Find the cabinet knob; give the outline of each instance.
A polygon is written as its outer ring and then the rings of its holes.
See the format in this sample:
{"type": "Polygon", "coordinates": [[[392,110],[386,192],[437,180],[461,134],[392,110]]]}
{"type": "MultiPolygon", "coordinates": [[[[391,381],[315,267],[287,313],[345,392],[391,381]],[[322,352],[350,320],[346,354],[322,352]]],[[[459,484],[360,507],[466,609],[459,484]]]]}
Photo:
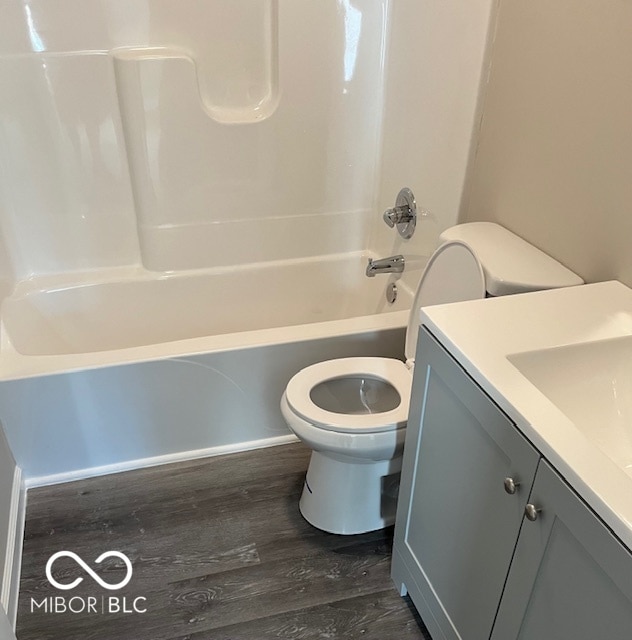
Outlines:
{"type": "Polygon", "coordinates": [[[513,478],[507,476],[504,480],[504,488],[506,492],[511,495],[515,494],[517,489],[520,485],[520,482],[516,482],[513,478]]]}
{"type": "Polygon", "coordinates": [[[543,510],[540,508],[538,508],[534,505],[529,503],[525,507],[525,515],[529,521],[536,521],[538,518],[538,514],[543,510]]]}

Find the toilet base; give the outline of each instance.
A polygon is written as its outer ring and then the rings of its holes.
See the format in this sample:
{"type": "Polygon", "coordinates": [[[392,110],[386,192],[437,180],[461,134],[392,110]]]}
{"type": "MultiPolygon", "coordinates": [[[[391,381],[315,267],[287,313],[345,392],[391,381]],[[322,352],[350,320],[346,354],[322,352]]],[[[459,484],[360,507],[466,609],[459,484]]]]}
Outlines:
{"type": "Polygon", "coordinates": [[[303,517],[315,527],[331,533],[350,535],[381,529],[394,523],[397,492],[402,462],[401,456],[389,460],[377,461],[353,458],[338,454],[313,450],[299,505],[303,517]]]}

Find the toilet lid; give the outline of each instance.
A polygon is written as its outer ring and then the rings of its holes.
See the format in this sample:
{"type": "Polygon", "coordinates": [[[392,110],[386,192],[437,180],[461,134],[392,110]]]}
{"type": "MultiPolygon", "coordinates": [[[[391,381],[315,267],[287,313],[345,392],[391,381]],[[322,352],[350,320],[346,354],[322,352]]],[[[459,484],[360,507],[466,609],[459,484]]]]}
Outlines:
{"type": "Polygon", "coordinates": [[[470,247],[464,241],[454,240],[442,244],[431,256],[423,272],[412,304],[406,336],[405,350],[406,362],[413,362],[415,358],[420,320],[419,313],[420,307],[484,298],[486,293],[484,273],[480,261],[470,247]]]}
{"type": "Polygon", "coordinates": [[[299,416],[310,423],[327,430],[348,433],[367,433],[392,430],[405,427],[407,421],[412,377],[410,372],[403,362],[394,359],[377,357],[358,357],[356,358],[344,358],[317,363],[299,371],[289,382],[286,389],[286,399],[291,409],[299,416]],[[330,411],[316,404],[312,397],[312,391],[322,383],[346,378],[364,378],[375,381],[381,381],[393,387],[399,396],[399,404],[390,410],[373,413],[352,414],[330,411]]]}

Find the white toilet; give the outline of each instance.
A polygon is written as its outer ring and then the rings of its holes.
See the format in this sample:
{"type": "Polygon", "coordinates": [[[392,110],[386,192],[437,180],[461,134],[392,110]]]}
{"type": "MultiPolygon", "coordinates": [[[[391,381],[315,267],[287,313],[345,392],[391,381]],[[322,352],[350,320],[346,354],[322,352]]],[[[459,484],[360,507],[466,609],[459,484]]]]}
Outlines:
{"type": "Polygon", "coordinates": [[[538,249],[496,224],[480,222],[458,225],[447,230],[440,237],[442,243],[429,260],[420,280],[411,309],[405,344],[405,361],[376,357],[343,358],[321,362],[302,369],[289,381],[281,402],[281,410],[291,430],[313,450],[299,506],[304,518],[319,529],[338,534],[354,534],[379,529],[392,524],[394,520],[418,331],[419,309],[424,306],[582,284],[581,278],[538,249]]]}

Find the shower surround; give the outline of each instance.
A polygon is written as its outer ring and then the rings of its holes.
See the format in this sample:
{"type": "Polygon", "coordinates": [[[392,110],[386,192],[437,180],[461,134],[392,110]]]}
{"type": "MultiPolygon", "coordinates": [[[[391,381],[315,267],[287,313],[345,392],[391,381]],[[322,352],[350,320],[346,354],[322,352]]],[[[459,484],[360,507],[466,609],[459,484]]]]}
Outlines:
{"type": "Polygon", "coordinates": [[[474,123],[491,6],[490,0],[469,3],[407,0],[58,0],[0,0],[0,299],[0,420],[28,483],[39,484],[159,462],[277,443],[290,438],[277,407],[282,389],[295,370],[323,358],[356,355],[401,356],[403,328],[412,291],[441,229],[456,223],[474,123]],[[401,186],[413,188],[425,213],[412,240],[402,240],[380,221],[401,186]],[[395,304],[386,303],[383,290],[395,277],[364,278],[366,259],[404,253],[407,265],[395,304]]]}

